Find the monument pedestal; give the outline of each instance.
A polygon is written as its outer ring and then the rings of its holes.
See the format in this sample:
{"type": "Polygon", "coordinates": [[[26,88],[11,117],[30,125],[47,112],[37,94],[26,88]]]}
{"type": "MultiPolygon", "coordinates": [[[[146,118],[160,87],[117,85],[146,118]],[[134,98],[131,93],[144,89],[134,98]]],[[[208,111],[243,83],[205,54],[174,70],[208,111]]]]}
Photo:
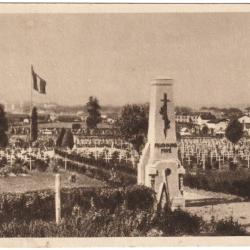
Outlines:
{"type": "Polygon", "coordinates": [[[186,206],[183,196],[183,175],[185,171],[181,165],[177,155],[176,133],[175,126],[175,118],[172,91],[172,80],[168,79],[157,79],[152,82],[151,87],[151,94],[149,119],[148,142],[145,147],[138,166],[138,184],[142,184],[152,188],[156,191],[158,201],[163,207],[166,203],[173,209],[186,206]]]}

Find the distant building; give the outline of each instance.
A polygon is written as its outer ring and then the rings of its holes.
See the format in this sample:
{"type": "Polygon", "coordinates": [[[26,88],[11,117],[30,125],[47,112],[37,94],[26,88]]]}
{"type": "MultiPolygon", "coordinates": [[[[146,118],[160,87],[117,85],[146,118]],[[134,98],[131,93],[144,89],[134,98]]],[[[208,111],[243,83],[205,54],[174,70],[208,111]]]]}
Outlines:
{"type": "Polygon", "coordinates": [[[250,116],[245,115],[241,117],[238,119],[239,122],[243,124],[243,130],[248,133],[249,136],[250,134],[250,116]]]}
{"type": "Polygon", "coordinates": [[[208,124],[206,124],[209,129],[210,134],[217,135],[224,135],[225,133],[225,131],[228,125],[229,120],[227,119],[213,119],[215,120],[211,120],[206,123],[208,124]]]}
{"type": "Polygon", "coordinates": [[[245,110],[244,115],[249,116],[250,118],[250,109],[248,108],[246,109],[245,110]]]}
{"type": "Polygon", "coordinates": [[[180,129],[180,135],[183,136],[191,136],[191,133],[188,128],[184,127],[180,129]]]}
{"type": "Polygon", "coordinates": [[[29,124],[29,116],[28,114],[14,113],[7,113],[7,115],[6,115],[10,124],[22,123],[25,122],[23,123],[27,122],[27,119],[29,124]]]}
{"type": "Polygon", "coordinates": [[[196,121],[196,124],[200,126],[201,127],[205,125],[207,126],[207,123],[211,120],[215,120],[216,118],[215,116],[210,113],[200,113],[196,121]]]}
{"type": "Polygon", "coordinates": [[[196,124],[197,120],[199,116],[199,114],[195,113],[180,113],[176,114],[175,118],[177,123],[185,123],[196,124]]]}

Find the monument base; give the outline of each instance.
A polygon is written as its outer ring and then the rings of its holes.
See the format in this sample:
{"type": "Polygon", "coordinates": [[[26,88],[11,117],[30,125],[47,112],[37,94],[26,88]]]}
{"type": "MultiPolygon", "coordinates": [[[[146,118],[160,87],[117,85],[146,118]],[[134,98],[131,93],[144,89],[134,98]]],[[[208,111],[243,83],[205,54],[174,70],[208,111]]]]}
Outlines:
{"type": "Polygon", "coordinates": [[[171,208],[172,211],[177,209],[184,208],[185,206],[185,201],[184,197],[174,197],[172,201],[171,208]]]}
{"type": "Polygon", "coordinates": [[[185,207],[185,201],[183,195],[183,174],[185,173],[185,169],[181,165],[178,159],[171,159],[167,160],[156,161],[155,163],[146,165],[146,172],[145,185],[152,188],[156,191],[157,195],[157,200],[161,207],[164,207],[164,205],[170,206],[172,210],[185,207]]]}

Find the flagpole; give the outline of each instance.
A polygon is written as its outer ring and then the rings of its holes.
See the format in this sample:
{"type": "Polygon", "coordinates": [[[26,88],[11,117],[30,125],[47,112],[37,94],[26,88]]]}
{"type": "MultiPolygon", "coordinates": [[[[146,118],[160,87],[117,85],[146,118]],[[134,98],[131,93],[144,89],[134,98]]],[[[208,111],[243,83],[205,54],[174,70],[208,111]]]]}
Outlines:
{"type": "MultiPolygon", "coordinates": [[[[32,114],[33,98],[33,83],[32,78],[31,76],[31,81],[30,96],[30,132],[29,145],[30,145],[29,150],[30,158],[29,156],[30,160],[30,172],[32,169],[31,152],[31,144],[32,128],[32,114]]],[[[31,69],[33,70],[33,65],[31,65],[31,69]]]]}

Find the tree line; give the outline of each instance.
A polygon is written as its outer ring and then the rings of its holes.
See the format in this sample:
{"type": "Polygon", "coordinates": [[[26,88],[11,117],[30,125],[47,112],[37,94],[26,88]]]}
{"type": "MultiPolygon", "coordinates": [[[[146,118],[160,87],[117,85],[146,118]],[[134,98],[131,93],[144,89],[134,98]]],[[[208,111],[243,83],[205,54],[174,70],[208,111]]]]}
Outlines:
{"type": "MultiPolygon", "coordinates": [[[[148,126],[149,106],[148,104],[128,104],[123,106],[120,114],[118,119],[114,125],[114,127],[118,128],[121,135],[123,139],[131,143],[136,151],[140,152],[145,144],[147,139],[148,126]]],[[[92,96],[91,96],[87,102],[86,107],[88,115],[86,119],[86,125],[88,129],[95,129],[101,121],[101,107],[97,98],[92,96]]],[[[230,121],[226,130],[225,135],[227,139],[233,143],[237,143],[243,135],[243,126],[234,115],[230,121]]],[[[3,105],[0,105],[0,147],[5,148],[8,144],[8,138],[7,134],[8,128],[8,122],[5,111],[3,105]]],[[[74,144],[73,134],[70,129],[62,128],[56,141],[56,145],[59,147],[67,147],[72,148],[74,144]]],[[[31,123],[30,144],[36,141],[38,137],[38,119],[37,108],[33,106],[31,114],[31,123]]],[[[184,110],[189,112],[189,107],[184,110]]],[[[179,110],[183,110],[183,108],[179,108],[179,110]]],[[[177,135],[177,139],[179,138],[177,135]]]]}

